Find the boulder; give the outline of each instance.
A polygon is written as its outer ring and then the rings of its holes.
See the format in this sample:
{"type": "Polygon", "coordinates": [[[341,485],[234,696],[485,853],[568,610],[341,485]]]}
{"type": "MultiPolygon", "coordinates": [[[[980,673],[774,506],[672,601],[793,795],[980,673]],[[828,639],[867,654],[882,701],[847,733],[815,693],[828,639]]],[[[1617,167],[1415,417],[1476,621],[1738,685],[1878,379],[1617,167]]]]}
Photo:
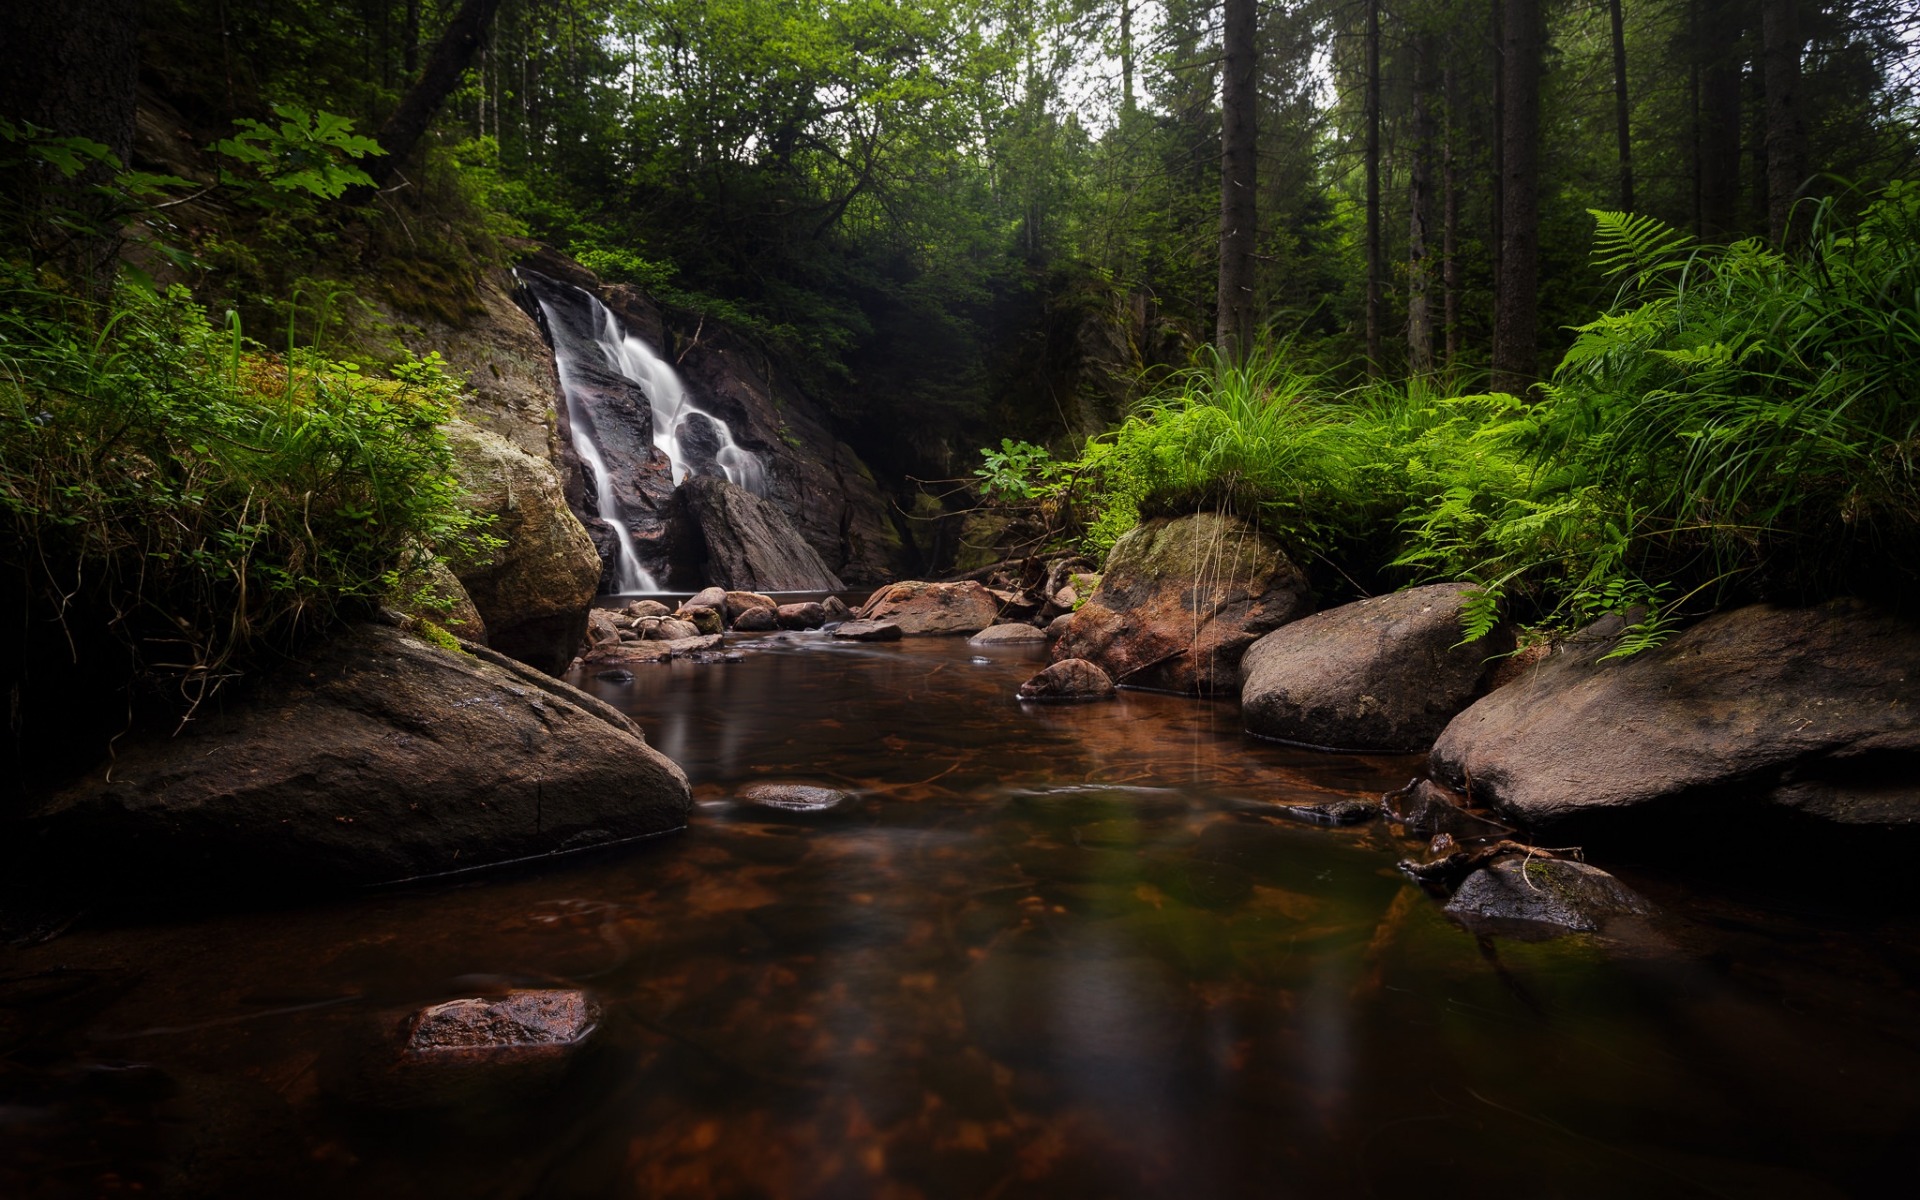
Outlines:
{"type": "Polygon", "coordinates": [[[1046,637],[1050,642],[1056,641],[1065,634],[1072,621],[1073,613],[1064,613],[1050,620],[1044,631],[1046,637]]]}
{"type": "Polygon", "coordinates": [[[1520,921],[1571,931],[1597,931],[1614,917],[1652,914],[1652,905],[1608,873],[1581,862],[1559,859],[1510,857],[1473,872],[1459,886],[1444,908],[1448,913],[1469,920],[1520,921]]]}
{"type": "Polygon", "coordinates": [[[852,617],[852,611],[839,596],[829,595],[821,602],[827,621],[843,621],[852,617]]]}
{"type": "Polygon", "coordinates": [[[742,590],[731,590],[724,593],[723,600],[723,611],[729,622],[737,621],[739,617],[751,609],[762,608],[770,610],[777,610],[777,604],[771,597],[757,592],[742,590]]]}
{"type": "Polygon", "coordinates": [[[852,620],[843,622],[832,631],[832,637],[860,641],[889,641],[898,640],[904,635],[901,626],[897,623],[889,621],[852,620]]]}
{"type": "Polygon", "coordinates": [[[704,588],[685,601],[682,607],[707,607],[725,615],[727,601],[727,593],[725,588],[714,586],[704,588]]]}
{"type": "Polygon", "coordinates": [[[464,549],[452,557],[451,566],[486,626],[489,646],[552,675],[564,669],[585,633],[587,611],[600,583],[601,563],[590,537],[565,501],[559,477],[547,460],[533,457],[497,435],[456,420],[445,427],[454,458],[454,473],[467,493],[467,506],[494,519],[487,532],[503,543],[489,552],[464,549]]]}
{"type": "Polygon", "coordinates": [[[1513,631],[1506,625],[1476,642],[1461,645],[1465,588],[1455,584],[1439,584],[1378,596],[1306,616],[1266,634],[1248,649],[1242,662],[1241,712],[1246,730],[1256,735],[1320,748],[1395,753],[1425,752],[1452,718],[1480,695],[1497,660],[1513,649],[1513,631]]]}
{"type": "Polygon", "coordinates": [[[702,636],[702,631],[693,623],[668,617],[659,619],[650,623],[646,634],[647,640],[670,641],[685,640],[702,636]]]}
{"type": "Polygon", "coordinates": [[[804,602],[794,604],[782,605],[777,609],[778,622],[781,628],[792,630],[805,630],[816,629],[824,625],[827,619],[827,613],[824,605],[818,602],[804,602]]]}
{"type": "Polygon", "coordinates": [[[844,587],[780,507],[721,477],[700,475],[687,479],[675,492],[670,552],[676,572],[727,588],[769,591],[834,591],[844,587]]]}
{"type": "Polygon", "coordinates": [[[1046,632],[1032,625],[1019,623],[994,624],[969,638],[969,644],[979,646],[1034,646],[1044,644],[1047,640],[1046,632]]]}
{"type": "Polygon", "coordinates": [[[937,583],[909,581],[883,587],[874,592],[857,614],[862,621],[894,623],[908,636],[972,634],[994,623],[999,613],[999,606],[985,585],[972,581],[937,583]]]}
{"type": "Polygon", "coordinates": [[[725,625],[720,608],[689,604],[675,611],[673,615],[674,619],[693,625],[701,635],[719,634],[723,632],[725,625]]]}
{"type": "Polygon", "coordinates": [[[96,772],[54,795],[36,814],[45,858],[172,890],[254,884],[266,890],[394,882],[684,829],[691,805],[688,783],[678,767],[648,745],[639,728],[611,706],[481,646],[450,652],[387,625],[353,626],[173,736],[121,744],[109,773],[96,772]]]}
{"type": "Polygon", "coordinates": [[[442,559],[434,558],[424,567],[406,578],[399,589],[388,597],[388,603],[409,617],[430,622],[443,628],[460,638],[485,644],[487,640],[486,624],[460,581],[442,559]]]}
{"type": "Polygon", "coordinates": [[[621,610],[622,614],[630,619],[640,619],[650,617],[664,617],[672,615],[672,610],[665,604],[656,600],[646,599],[631,602],[621,610]]]}
{"type": "Polygon", "coordinates": [[[1121,537],[1110,554],[1097,589],[1073,617],[1052,651],[1056,660],[1083,658],[1102,666],[1118,684],[1200,695],[1233,695],[1240,689],[1240,658],[1258,638],[1311,611],[1306,578],[1272,539],[1237,518],[1215,512],[1149,520],[1121,537]]]}
{"type": "Polygon", "coordinates": [[[779,629],[778,611],[772,607],[752,607],[741,612],[735,619],[732,628],[738,632],[766,632],[779,629]]]}
{"type": "Polygon", "coordinates": [[[616,644],[622,640],[622,635],[630,631],[630,623],[622,621],[614,612],[599,608],[589,610],[586,633],[583,641],[584,653],[605,645],[616,644]]]}
{"type": "Polygon", "coordinates": [[[1451,721],[1434,746],[1429,760],[1435,777],[1524,822],[1539,824],[1659,803],[1669,818],[1706,801],[1768,801],[1844,824],[1912,825],[1920,813],[1920,626],[1857,601],[1839,601],[1808,609],[1757,605],[1715,614],[1656,648],[1604,662],[1626,630],[1622,620],[1611,616],[1571,639],[1519,678],[1485,697],[1451,721]]]}
{"type": "Polygon", "coordinates": [[[585,668],[597,670],[604,668],[623,669],[634,665],[662,663],[683,658],[696,658],[705,652],[713,651],[723,643],[723,636],[715,634],[664,640],[648,640],[603,647],[595,650],[582,658],[581,663],[585,668]]]}
{"type": "Polygon", "coordinates": [[[1115,685],[1107,673],[1094,663],[1081,659],[1067,659],[1056,662],[1023,683],[1017,693],[1019,699],[1038,701],[1078,701],[1108,699],[1115,695],[1115,685]]]}

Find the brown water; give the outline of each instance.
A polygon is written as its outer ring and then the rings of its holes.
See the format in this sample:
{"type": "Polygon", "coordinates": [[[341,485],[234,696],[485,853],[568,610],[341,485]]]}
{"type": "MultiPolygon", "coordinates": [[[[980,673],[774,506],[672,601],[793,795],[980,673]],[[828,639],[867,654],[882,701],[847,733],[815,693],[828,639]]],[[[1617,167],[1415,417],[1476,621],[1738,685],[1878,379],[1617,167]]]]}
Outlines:
{"type": "Polygon", "coordinates": [[[1033,662],[940,639],[873,648],[781,634],[733,664],[639,668],[633,683],[579,682],[632,713],[696,783],[695,827],[684,836],[531,873],[282,911],[208,917],[96,915],[47,945],[0,951],[0,1196],[151,1194],[374,1197],[1825,1196],[1889,1194],[1908,1180],[1920,1097],[1916,937],[1910,921],[1862,926],[1690,900],[1679,886],[1639,877],[1669,915],[1614,942],[1475,937],[1392,869],[1410,847],[1383,824],[1342,831],[1282,819],[1276,805],[1376,794],[1410,775],[1410,760],[1325,756],[1246,741],[1232,707],[1133,692],[1108,705],[1034,708],[1010,698],[1033,662]],[[511,985],[581,986],[604,1007],[602,1033],[563,1078],[480,1080],[429,1097],[400,1093],[376,1064],[396,1017],[415,1006],[511,985]],[[856,794],[840,811],[784,814],[737,802],[735,789],[758,780],[826,785],[856,794]]]}

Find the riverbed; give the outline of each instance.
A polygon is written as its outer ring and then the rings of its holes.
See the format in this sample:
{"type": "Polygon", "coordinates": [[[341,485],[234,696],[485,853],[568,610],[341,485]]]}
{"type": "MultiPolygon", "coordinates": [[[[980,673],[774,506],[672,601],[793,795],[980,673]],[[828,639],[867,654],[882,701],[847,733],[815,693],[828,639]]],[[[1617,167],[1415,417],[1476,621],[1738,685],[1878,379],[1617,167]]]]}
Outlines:
{"type": "Polygon", "coordinates": [[[1289,818],[1285,807],[1376,796],[1414,775],[1418,759],[1330,755],[1249,740],[1232,705],[1129,691],[1110,703],[1041,707],[1013,699],[1038,656],[939,638],[871,646],[794,633],[729,639],[739,660],[637,667],[631,680],[571,680],[630,713],[694,783],[694,825],[683,835],[520,871],[290,907],[227,914],[119,907],[88,913],[46,944],[0,949],[0,1196],[147,1194],[402,1197],[1846,1196],[1878,1193],[1911,1174],[1909,1141],[1920,1124],[1920,931],[1913,920],[1705,898],[1679,876],[1620,872],[1663,910],[1601,936],[1546,938],[1462,927],[1393,866],[1419,847],[1384,822],[1337,829],[1289,818]],[[425,1094],[397,1086],[380,1058],[400,1017],[423,1004],[522,986],[583,988],[602,1008],[600,1032],[560,1075],[475,1077],[425,1094]],[[754,783],[797,783],[846,793],[829,809],[798,812],[743,800],[754,783]]]}

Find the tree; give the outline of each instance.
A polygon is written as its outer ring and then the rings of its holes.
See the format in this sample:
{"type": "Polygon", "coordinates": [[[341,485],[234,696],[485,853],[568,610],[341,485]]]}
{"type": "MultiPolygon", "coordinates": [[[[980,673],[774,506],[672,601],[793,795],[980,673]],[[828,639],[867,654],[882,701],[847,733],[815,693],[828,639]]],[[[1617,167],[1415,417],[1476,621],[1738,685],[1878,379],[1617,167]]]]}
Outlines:
{"type": "Polygon", "coordinates": [[[1422,30],[1415,34],[1413,109],[1414,143],[1408,191],[1409,226],[1408,233],[1408,310],[1407,349],[1409,374],[1428,374],[1433,368],[1432,270],[1428,232],[1431,202],[1435,131],[1432,111],[1434,40],[1432,32],[1422,30]]]}
{"type": "Polygon", "coordinates": [[[377,186],[385,186],[402,162],[406,161],[482,48],[502,0],[465,0],[439,41],[421,73],[400,104],[381,127],[377,139],[386,151],[385,157],[376,160],[368,169],[377,186]]]}
{"type": "Polygon", "coordinates": [[[1221,187],[1218,307],[1215,342],[1223,358],[1231,362],[1242,361],[1252,349],[1255,328],[1254,279],[1256,233],[1257,67],[1254,0],[1224,0],[1223,66],[1221,76],[1221,187]]]}
{"type": "Polygon", "coordinates": [[[1629,92],[1628,88],[1626,44],[1621,0],[1608,0],[1612,49],[1615,109],[1615,122],[1619,177],[1619,204],[1622,211],[1635,211],[1634,180],[1631,148],[1629,92]]]}
{"type": "Polygon", "coordinates": [[[1802,41],[1799,31],[1795,0],[1763,0],[1764,85],[1766,100],[1765,145],[1767,181],[1767,208],[1769,235],[1775,244],[1783,246],[1798,240],[1791,214],[1802,184],[1803,162],[1799,107],[1802,41]]]}
{"type": "Polygon", "coordinates": [[[1490,383],[1495,390],[1522,393],[1535,381],[1537,371],[1539,208],[1538,178],[1540,87],[1545,35],[1541,0],[1505,0],[1503,17],[1503,96],[1501,164],[1501,245],[1496,285],[1497,301],[1490,383]]]}
{"type": "Polygon", "coordinates": [[[1367,369],[1370,378],[1379,376],[1382,362],[1382,294],[1384,267],[1381,232],[1380,191],[1380,26],[1378,0],[1368,0],[1365,39],[1365,252],[1366,267],[1365,322],[1367,369]]]}

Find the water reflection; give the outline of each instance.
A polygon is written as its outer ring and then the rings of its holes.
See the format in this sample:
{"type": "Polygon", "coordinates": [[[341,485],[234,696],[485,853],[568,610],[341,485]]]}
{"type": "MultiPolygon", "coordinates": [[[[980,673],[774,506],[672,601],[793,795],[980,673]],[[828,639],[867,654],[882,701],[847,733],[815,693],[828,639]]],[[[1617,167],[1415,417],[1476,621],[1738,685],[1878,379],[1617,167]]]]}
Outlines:
{"type": "Polygon", "coordinates": [[[1031,661],[936,640],[879,648],[787,635],[760,640],[742,662],[638,669],[632,683],[580,682],[633,715],[696,783],[697,826],[683,838],[538,874],[305,909],[175,924],[106,922],[0,960],[0,1195],[89,1197],[134,1187],[193,1195],[954,1197],[1448,1195],[1815,1195],[1857,1192],[1890,1165],[1919,1107],[1910,976],[1830,969],[1865,953],[1918,962],[1910,929],[1889,948],[1755,926],[1806,964],[1759,980],[1739,973],[1740,944],[1483,943],[1453,925],[1391,869],[1403,849],[1382,827],[1330,830],[1277,819],[1274,805],[1378,792],[1405,780],[1406,760],[1328,757],[1242,739],[1231,707],[1128,692],[1111,704],[1039,708],[1012,699],[1031,661]],[[551,1087],[488,1082],[426,1102],[369,1064],[397,1016],[412,1006],[512,986],[586,986],[606,1013],[599,1043],[551,1087]],[[849,793],[821,812],[758,806],[741,793],[746,783],[795,783],[849,793]]]}

